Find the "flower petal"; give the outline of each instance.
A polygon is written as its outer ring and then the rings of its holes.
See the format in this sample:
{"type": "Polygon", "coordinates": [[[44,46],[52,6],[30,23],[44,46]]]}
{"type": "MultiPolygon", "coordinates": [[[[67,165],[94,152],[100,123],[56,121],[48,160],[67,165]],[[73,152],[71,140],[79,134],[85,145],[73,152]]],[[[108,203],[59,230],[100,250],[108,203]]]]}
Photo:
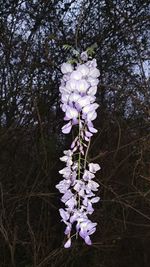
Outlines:
{"type": "Polygon", "coordinates": [[[70,237],[64,245],[64,248],[70,248],[71,244],[71,239],[70,237]]]}
{"type": "Polygon", "coordinates": [[[70,121],[69,123],[68,123],[62,127],[62,131],[65,135],[66,134],[70,133],[72,126],[70,121]]]}
{"type": "Polygon", "coordinates": [[[92,243],[90,237],[87,235],[84,240],[86,241],[84,242],[88,245],[92,245],[92,243]]]}

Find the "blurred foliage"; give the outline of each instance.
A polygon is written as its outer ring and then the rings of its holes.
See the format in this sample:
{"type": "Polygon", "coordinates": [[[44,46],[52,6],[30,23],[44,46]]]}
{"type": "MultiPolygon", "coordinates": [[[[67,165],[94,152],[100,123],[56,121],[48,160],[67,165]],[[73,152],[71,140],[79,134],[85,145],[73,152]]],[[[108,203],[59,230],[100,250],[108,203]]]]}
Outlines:
{"type": "Polygon", "coordinates": [[[83,1],[33,0],[1,0],[0,23],[0,190],[0,267],[7,267],[81,267],[85,266],[102,267],[149,267],[150,257],[150,146],[149,140],[150,118],[150,96],[148,71],[149,49],[149,1],[135,0],[87,0],[83,1]],[[80,240],[75,240],[72,248],[68,250],[63,249],[64,233],[64,227],[60,220],[58,209],[61,205],[60,196],[54,185],[59,181],[60,177],[58,172],[63,165],[59,160],[63,150],[70,146],[71,136],[62,136],[63,115],[59,106],[60,64],[72,57],[72,50],[83,51],[87,49],[92,55],[94,47],[100,73],[100,82],[98,87],[97,100],[100,106],[95,124],[99,131],[93,139],[89,155],[89,160],[100,163],[102,168],[97,178],[101,186],[99,194],[101,198],[101,203],[97,205],[92,219],[98,222],[97,231],[93,237],[93,247],[88,247],[80,240]]]}

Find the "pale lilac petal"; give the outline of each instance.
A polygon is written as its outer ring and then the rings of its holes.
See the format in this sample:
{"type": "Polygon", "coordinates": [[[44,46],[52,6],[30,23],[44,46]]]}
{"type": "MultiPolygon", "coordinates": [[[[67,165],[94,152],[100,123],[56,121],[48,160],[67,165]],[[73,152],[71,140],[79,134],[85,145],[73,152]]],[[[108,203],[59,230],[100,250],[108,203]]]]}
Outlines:
{"type": "Polygon", "coordinates": [[[87,189],[94,191],[98,191],[99,184],[96,182],[92,180],[89,180],[87,185],[87,189]]]}
{"type": "Polygon", "coordinates": [[[65,176],[66,177],[70,176],[71,172],[71,168],[67,166],[68,167],[66,167],[59,171],[59,173],[65,176]]]}
{"type": "Polygon", "coordinates": [[[64,118],[65,121],[69,121],[70,119],[70,117],[69,119],[66,115],[64,118]]]}
{"type": "Polygon", "coordinates": [[[91,203],[95,203],[99,202],[100,198],[101,197],[96,197],[91,199],[91,203]]]}
{"type": "Polygon", "coordinates": [[[70,133],[72,126],[70,121],[69,123],[68,123],[62,127],[62,131],[65,135],[66,134],[70,133]]]}
{"type": "Polygon", "coordinates": [[[60,215],[64,221],[67,221],[69,218],[69,214],[63,209],[59,209],[60,215]]]}
{"type": "Polygon", "coordinates": [[[77,125],[79,122],[77,118],[72,118],[72,125],[77,125]]]}
{"type": "Polygon", "coordinates": [[[69,97],[69,101],[72,102],[74,102],[79,101],[77,100],[81,97],[79,93],[74,93],[76,92],[72,93],[71,93],[69,97]]]}
{"type": "Polygon", "coordinates": [[[89,131],[92,133],[97,133],[98,132],[96,128],[88,126],[89,131]]]}
{"type": "Polygon", "coordinates": [[[81,236],[84,240],[87,235],[87,231],[81,228],[80,232],[79,233],[80,237],[81,236]]]}
{"type": "Polygon", "coordinates": [[[61,199],[62,202],[64,203],[70,199],[72,196],[73,198],[73,192],[72,194],[71,190],[68,190],[63,196],[61,199]]]}
{"type": "Polygon", "coordinates": [[[84,240],[86,241],[84,242],[88,245],[92,245],[92,243],[90,237],[87,235],[84,240]]]}
{"type": "Polygon", "coordinates": [[[69,189],[71,182],[72,181],[68,180],[65,179],[61,181],[60,180],[59,184],[56,185],[56,188],[61,192],[59,193],[64,193],[69,189]]]}
{"type": "Polygon", "coordinates": [[[71,239],[70,237],[64,245],[64,248],[70,248],[71,244],[71,239]]]}
{"type": "Polygon", "coordinates": [[[92,229],[88,231],[88,235],[92,235],[96,230],[96,228],[94,226],[92,229]]]}
{"type": "Polygon", "coordinates": [[[71,209],[73,209],[77,204],[77,202],[75,198],[74,197],[70,198],[69,200],[67,200],[65,204],[67,205],[65,206],[67,206],[71,209]]]}
{"type": "Polygon", "coordinates": [[[82,189],[79,191],[79,196],[84,197],[85,195],[85,193],[84,188],[80,188],[82,189]]]}
{"type": "Polygon", "coordinates": [[[68,107],[66,111],[66,116],[71,119],[76,118],[78,117],[78,113],[76,109],[69,106],[68,107]]]}
{"type": "Polygon", "coordinates": [[[67,63],[63,63],[61,66],[61,72],[65,74],[68,73],[72,72],[73,70],[73,66],[71,64],[67,63]]]}
{"type": "Polygon", "coordinates": [[[68,94],[63,93],[61,97],[61,102],[66,103],[67,103],[70,95],[68,94]]]}
{"type": "Polygon", "coordinates": [[[91,100],[90,96],[83,96],[85,97],[80,97],[82,98],[78,99],[78,103],[77,101],[76,106],[78,108],[81,108],[89,104],[90,104],[91,100]]]}
{"type": "Polygon", "coordinates": [[[86,92],[90,85],[89,84],[85,79],[80,79],[82,80],[77,81],[76,88],[79,93],[86,93],[86,92]]]}
{"type": "Polygon", "coordinates": [[[85,135],[88,137],[92,137],[93,135],[93,134],[87,131],[85,131],[85,135]]]}
{"type": "Polygon", "coordinates": [[[73,79],[70,79],[70,80],[66,82],[66,89],[69,91],[67,92],[71,92],[70,93],[76,89],[76,85],[77,81],[73,79]]]}
{"type": "Polygon", "coordinates": [[[99,169],[100,171],[100,165],[96,163],[89,163],[89,171],[93,173],[96,173],[99,169]]]}
{"type": "Polygon", "coordinates": [[[63,78],[64,82],[68,81],[70,79],[70,75],[68,74],[64,74],[63,78]]]}
{"type": "Polygon", "coordinates": [[[89,214],[91,214],[95,211],[94,210],[91,203],[89,202],[88,201],[87,210],[89,214]]]}
{"type": "Polygon", "coordinates": [[[97,90],[97,86],[93,86],[89,88],[87,92],[88,95],[93,95],[94,96],[96,94],[97,90]]]}
{"type": "Polygon", "coordinates": [[[81,186],[80,181],[77,181],[74,187],[73,187],[75,191],[79,192],[81,188],[81,186]]]}
{"type": "Polygon", "coordinates": [[[85,136],[85,138],[84,139],[88,142],[91,140],[85,136]]]}
{"type": "Polygon", "coordinates": [[[70,79],[79,80],[82,78],[82,73],[80,71],[76,70],[77,71],[73,71],[70,76],[70,79]]]}
{"type": "Polygon", "coordinates": [[[64,232],[66,236],[67,235],[70,234],[72,228],[70,223],[69,223],[66,228],[64,232]]]}
{"type": "Polygon", "coordinates": [[[93,111],[88,113],[87,116],[87,121],[92,121],[96,119],[97,115],[98,114],[94,111],[96,110],[93,111]]]}
{"type": "Polygon", "coordinates": [[[83,200],[83,205],[86,206],[88,205],[88,198],[86,196],[83,200]]]}
{"type": "Polygon", "coordinates": [[[89,71],[89,68],[84,64],[80,65],[78,65],[80,66],[76,69],[81,72],[83,76],[84,76],[88,75],[89,71]]]}
{"type": "Polygon", "coordinates": [[[91,68],[89,74],[89,76],[93,77],[91,78],[96,78],[100,76],[100,73],[98,69],[96,68],[91,68]]]}
{"type": "Polygon", "coordinates": [[[73,149],[75,146],[78,139],[78,135],[74,140],[71,145],[71,149],[73,149]]]}
{"type": "Polygon", "coordinates": [[[99,82],[99,80],[91,77],[90,78],[89,76],[88,81],[92,87],[95,86],[97,86],[99,82]]]}
{"type": "Polygon", "coordinates": [[[84,52],[82,52],[80,58],[81,56],[81,60],[86,61],[88,60],[88,55],[86,51],[84,52]]]}
{"type": "Polygon", "coordinates": [[[65,112],[66,112],[68,105],[65,103],[61,105],[61,109],[65,112]]]}

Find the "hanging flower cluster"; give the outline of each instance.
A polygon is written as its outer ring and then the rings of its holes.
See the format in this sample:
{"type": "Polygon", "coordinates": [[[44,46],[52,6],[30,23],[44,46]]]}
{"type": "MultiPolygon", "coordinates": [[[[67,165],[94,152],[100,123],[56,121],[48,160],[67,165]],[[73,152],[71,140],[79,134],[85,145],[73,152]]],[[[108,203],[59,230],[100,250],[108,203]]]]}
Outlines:
{"type": "Polygon", "coordinates": [[[65,114],[64,120],[68,121],[62,128],[62,132],[65,134],[69,134],[73,126],[77,132],[76,136],[73,141],[69,150],[64,150],[64,156],[59,159],[64,162],[67,166],[58,172],[63,176],[63,180],[58,183],[56,187],[63,195],[61,199],[65,206],[66,207],[59,210],[62,221],[66,224],[65,234],[67,237],[67,241],[63,247],[68,248],[71,246],[71,238],[74,236],[83,238],[86,244],[91,245],[90,235],[95,232],[97,223],[94,223],[87,217],[94,212],[93,204],[99,202],[99,197],[95,197],[95,192],[98,191],[99,184],[93,180],[97,171],[100,170],[100,166],[95,163],[88,163],[87,158],[91,138],[97,131],[93,125],[93,121],[97,116],[96,110],[99,105],[95,102],[98,82],[99,82],[98,78],[100,74],[97,66],[96,59],[88,60],[87,52],[83,52],[80,57],[80,62],[75,67],[68,63],[63,63],[61,69],[63,76],[60,87],[61,103],[61,107],[65,114]]]}

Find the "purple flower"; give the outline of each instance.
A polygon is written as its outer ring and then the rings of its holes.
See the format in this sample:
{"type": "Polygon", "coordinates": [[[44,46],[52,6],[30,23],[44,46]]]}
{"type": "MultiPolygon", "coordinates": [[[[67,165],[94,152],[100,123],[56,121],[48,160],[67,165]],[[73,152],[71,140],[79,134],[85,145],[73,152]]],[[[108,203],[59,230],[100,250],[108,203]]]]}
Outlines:
{"type": "Polygon", "coordinates": [[[86,51],[84,52],[82,52],[80,58],[81,56],[81,60],[86,61],[88,60],[88,55],[86,51]]]}
{"type": "Polygon", "coordinates": [[[100,167],[99,164],[95,163],[89,163],[89,171],[93,173],[96,173],[99,169],[100,171],[100,167]]]}
{"type": "Polygon", "coordinates": [[[78,70],[79,71],[81,72],[83,76],[87,76],[88,75],[90,70],[89,69],[85,64],[81,64],[83,65],[79,65],[78,70]]]}
{"type": "Polygon", "coordinates": [[[66,224],[65,234],[68,238],[64,245],[65,249],[70,247],[72,238],[71,233],[73,225],[76,224],[76,231],[84,240],[87,245],[91,245],[92,243],[90,236],[96,231],[96,223],[91,222],[88,218],[94,211],[93,205],[101,199],[94,194],[98,191],[99,184],[94,181],[95,174],[100,168],[99,164],[95,163],[87,163],[86,159],[87,155],[88,143],[93,135],[98,130],[94,128],[93,121],[97,116],[97,112],[96,111],[99,106],[95,101],[95,95],[97,91],[98,79],[100,73],[97,67],[96,59],[88,60],[87,52],[82,52],[81,57],[82,61],[87,61],[83,64],[79,64],[74,68],[70,63],[63,63],[61,69],[63,76],[61,80],[60,90],[61,104],[60,103],[61,108],[64,113],[64,120],[69,122],[62,127],[62,132],[65,134],[69,134],[72,128],[77,128],[77,134],[71,144],[70,149],[64,151],[64,155],[59,159],[65,163],[65,167],[58,172],[65,178],[57,184],[56,187],[62,195],[61,200],[64,204],[65,208],[59,210],[62,221],[66,224]]]}
{"type": "Polygon", "coordinates": [[[70,210],[74,209],[74,208],[77,204],[77,202],[75,198],[73,197],[72,197],[68,200],[67,200],[65,204],[70,210]]]}
{"type": "Polygon", "coordinates": [[[60,181],[59,184],[56,185],[56,188],[61,192],[59,193],[64,193],[69,189],[71,182],[70,180],[65,180],[67,179],[60,181]]]}
{"type": "Polygon", "coordinates": [[[94,96],[96,94],[97,90],[97,86],[93,86],[89,88],[87,92],[88,95],[93,95],[94,96]]]}
{"type": "Polygon", "coordinates": [[[79,80],[82,78],[82,73],[80,71],[76,70],[72,72],[70,76],[70,79],[79,80]]]}
{"type": "Polygon", "coordinates": [[[67,63],[63,63],[61,66],[61,70],[63,74],[69,73],[73,71],[73,68],[71,64],[67,63]]]}
{"type": "Polygon", "coordinates": [[[98,69],[96,68],[91,68],[89,74],[90,77],[95,78],[99,77],[100,75],[100,73],[98,69]]]}
{"type": "Polygon", "coordinates": [[[96,176],[94,174],[87,170],[85,170],[83,175],[83,179],[86,181],[87,181],[94,178],[96,176]]]}
{"type": "Polygon", "coordinates": [[[99,80],[92,77],[89,77],[87,81],[90,83],[91,87],[97,86],[99,82],[99,80]]]}
{"type": "Polygon", "coordinates": [[[78,115],[79,115],[77,110],[75,108],[68,106],[68,108],[66,110],[66,115],[69,119],[73,119],[78,117],[78,115]]]}
{"type": "Polygon", "coordinates": [[[85,79],[80,79],[82,80],[78,80],[76,86],[77,91],[80,93],[86,93],[86,92],[90,85],[85,79]]]}
{"type": "Polygon", "coordinates": [[[79,94],[79,93],[72,92],[74,93],[70,94],[69,99],[69,103],[73,103],[72,102],[76,103],[77,102],[79,98],[81,98],[81,96],[79,94]]]}
{"type": "Polygon", "coordinates": [[[63,175],[64,178],[68,179],[71,175],[71,170],[70,166],[68,166],[59,171],[59,173],[63,175]]]}
{"type": "Polygon", "coordinates": [[[68,213],[63,209],[59,209],[60,215],[61,216],[63,221],[67,221],[69,218],[70,217],[68,213]]]}
{"type": "Polygon", "coordinates": [[[67,80],[66,87],[68,93],[69,93],[75,90],[76,90],[76,85],[77,81],[76,80],[72,78],[72,80],[71,78],[68,82],[67,80]]]}
{"type": "Polygon", "coordinates": [[[70,191],[72,190],[68,190],[68,192],[67,190],[61,199],[63,203],[64,202],[65,203],[66,202],[74,196],[72,192],[70,191]]]}
{"type": "Polygon", "coordinates": [[[87,190],[86,188],[87,192],[94,191],[98,191],[99,184],[96,182],[92,180],[89,180],[87,186],[87,190]]]}

